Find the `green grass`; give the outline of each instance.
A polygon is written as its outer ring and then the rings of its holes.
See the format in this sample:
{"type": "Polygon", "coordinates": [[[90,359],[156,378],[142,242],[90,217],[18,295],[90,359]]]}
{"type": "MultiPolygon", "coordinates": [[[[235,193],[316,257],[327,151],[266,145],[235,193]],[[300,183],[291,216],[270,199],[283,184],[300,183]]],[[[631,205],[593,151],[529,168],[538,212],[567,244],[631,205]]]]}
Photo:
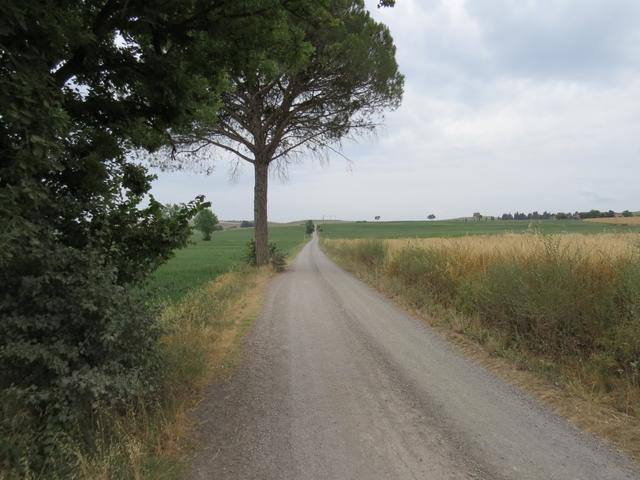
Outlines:
{"type": "MultiPolygon", "coordinates": [[[[153,297],[171,301],[179,300],[189,291],[243,263],[243,257],[247,244],[254,236],[254,228],[243,228],[217,232],[213,233],[211,241],[203,241],[199,233],[194,234],[194,243],[183,249],[176,252],[175,256],[157,270],[148,284],[147,289],[153,297]]],[[[274,226],[269,228],[269,235],[270,241],[276,243],[285,254],[289,254],[305,240],[304,226],[274,226]]]]}
{"type": "Polygon", "coordinates": [[[508,221],[475,221],[450,220],[442,221],[353,222],[345,223],[320,224],[325,238],[343,238],[347,239],[364,238],[450,237],[483,234],[523,233],[529,231],[535,231],[546,234],[569,233],[584,233],[584,234],[609,232],[613,233],[640,232],[640,226],[627,226],[599,224],[574,220],[508,221]]]}

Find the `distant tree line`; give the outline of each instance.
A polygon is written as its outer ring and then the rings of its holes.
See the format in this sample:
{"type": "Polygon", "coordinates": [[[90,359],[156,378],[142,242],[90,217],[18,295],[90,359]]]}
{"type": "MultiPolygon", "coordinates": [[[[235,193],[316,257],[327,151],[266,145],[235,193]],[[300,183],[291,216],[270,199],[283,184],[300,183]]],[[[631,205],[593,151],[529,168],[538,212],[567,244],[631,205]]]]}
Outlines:
{"type": "Polygon", "coordinates": [[[529,213],[519,212],[502,214],[501,219],[504,220],[537,220],[560,219],[578,219],[601,218],[610,218],[618,216],[629,217],[633,216],[633,212],[626,210],[618,214],[612,210],[604,211],[594,210],[582,212],[559,212],[553,213],[545,211],[542,214],[537,211],[529,213]]]}

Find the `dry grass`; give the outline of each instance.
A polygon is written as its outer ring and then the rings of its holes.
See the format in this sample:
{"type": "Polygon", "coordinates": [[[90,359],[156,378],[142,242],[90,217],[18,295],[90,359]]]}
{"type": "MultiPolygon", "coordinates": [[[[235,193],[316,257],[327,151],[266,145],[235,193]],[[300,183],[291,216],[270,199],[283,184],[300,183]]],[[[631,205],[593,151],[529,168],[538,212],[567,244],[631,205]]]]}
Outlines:
{"type": "MultiPolygon", "coordinates": [[[[489,261],[500,255],[533,255],[541,253],[545,250],[545,239],[551,239],[559,244],[561,248],[572,250],[580,250],[594,257],[608,256],[619,257],[629,256],[640,247],[640,234],[629,233],[627,234],[595,234],[591,235],[573,234],[554,235],[550,236],[526,234],[480,235],[461,237],[444,237],[409,239],[390,239],[385,241],[389,248],[390,256],[400,250],[409,246],[419,248],[433,248],[453,254],[460,258],[485,258],[489,261]]],[[[343,245],[351,245],[369,241],[367,240],[324,240],[339,248],[343,245]]]]}
{"type": "Polygon", "coordinates": [[[598,234],[590,235],[574,234],[552,235],[526,234],[478,235],[463,237],[444,237],[413,239],[361,240],[336,239],[323,241],[333,251],[349,250],[354,251],[368,244],[381,242],[385,247],[387,253],[384,259],[385,266],[389,266],[400,252],[410,249],[428,249],[446,257],[449,274],[457,280],[475,273],[486,271],[488,267],[504,259],[525,259],[532,262],[548,257],[550,249],[565,258],[572,258],[576,261],[598,264],[603,268],[611,261],[630,259],[640,254],[640,234],[629,233],[625,234],[598,234]]]}
{"type": "Polygon", "coordinates": [[[325,250],[339,262],[439,329],[465,351],[497,373],[533,393],[581,428],[607,439],[640,460],[640,388],[638,371],[640,344],[640,234],[558,235],[511,234],[472,237],[383,240],[325,240],[325,250]]]}
{"type": "Polygon", "coordinates": [[[182,479],[183,460],[193,426],[189,412],[200,400],[204,387],[232,370],[242,335],[259,313],[271,270],[262,269],[227,273],[163,311],[162,321],[169,332],[162,340],[166,370],[161,405],[141,405],[123,417],[104,419],[110,424],[98,429],[95,453],[90,455],[78,452],[79,478],[105,480],[114,478],[157,479],[182,479]]]}
{"type": "Polygon", "coordinates": [[[548,405],[558,414],[567,419],[578,428],[591,433],[609,442],[614,448],[626,453],[637,461],[640,461],[640,418],[621,412],[613,406],[611,400],[607,395],[595,391],[580,381],[555,382],[547,377],[527,369],[527,365],[508,357],[502,356],[464,334],[462,330],[452,330],[451,325],[443,325],[442,321],[425,312],[413,311],[415,315],[422,318],[436,328],[464,353],[500,377],[514,384],[538,398],[548,405]]]}
{"type": "Polygon", "coordinates": [[[584,222],[618,225],[640,225],[640,216],[634,216],[630,217],[613,217],[601,218],[585,219],[584,222]]]}

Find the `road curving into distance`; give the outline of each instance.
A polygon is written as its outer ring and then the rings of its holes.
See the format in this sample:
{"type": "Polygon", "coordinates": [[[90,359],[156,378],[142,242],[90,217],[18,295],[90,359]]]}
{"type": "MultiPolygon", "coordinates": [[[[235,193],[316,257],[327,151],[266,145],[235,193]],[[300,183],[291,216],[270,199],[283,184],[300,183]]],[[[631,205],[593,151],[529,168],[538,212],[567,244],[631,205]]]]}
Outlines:
{"type": "Polygon", "coordinates": [[[587,434],[581,433],[532,398],[461,355],[422,322],[405,314],[377,293],[332,263],[320,250],[315,236],[301,251],[289,271],[276,277],[270,286],[262,314],[249,334],[237,373],[227,382],[213,386],[195,412],[199,425],[199,447],[191,466],[189,479],[340,480],[468,479],[613,480],[640,479],[639,468],[587,434]]]}

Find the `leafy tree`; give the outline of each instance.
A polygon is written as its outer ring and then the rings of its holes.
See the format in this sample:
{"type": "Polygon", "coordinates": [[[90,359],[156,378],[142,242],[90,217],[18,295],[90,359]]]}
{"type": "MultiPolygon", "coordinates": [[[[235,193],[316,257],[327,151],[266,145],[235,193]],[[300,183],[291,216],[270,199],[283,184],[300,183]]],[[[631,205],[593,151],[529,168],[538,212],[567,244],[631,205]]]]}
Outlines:
{"type": "Polygon", "coordinates": [[[374,219],[374,220],[379,221],[381,217],[378,215],[379,216],[375,216],[374,219]]]}
{"type": "MultiPolygon", "coordinates": [[[[332,0],[318,3],[314,19],[310,22],[295,13],[287,17],[283,27],[275,30],[275,44],[267,44],[260,54],[246,55],[238,66],[231,71],[232,90],[225,95],[217,126],[203,136],[183,136],[180,141],[188,146],[185,152],[194,153],[212,147],[253,165],[255,178],[254,197],[254,213],[257,262],[261,265],[268,260],[267,199],[269,172],[275,166],[283,169],[305,151],[320,155],[335,150],[344,136],[373,131],[379,123],[383,112],[400,104],[403,88],[403,76],[398,72],[393,41],[387,27],[375,21],[365,9],[363,0],[332,0]]],[[[384,1],[379,5],[390,5],[394,2],[384,1]]]]}
{"type": "Polygon", "coordinates": [[[212,212],[210,208],[204,208],[196,215],[194,223],[195,227],[202,232],[204,241],[208,241],[211,240],[211,234],[216,228],[219,222],[217,216],[212,212]]]}
{"type": "Polygon", "coordinates": [[[429,214],[427,218],[430,220],[433,220],[437,217],[433,214],[429,214]]]}
{"type": "Polygon", "coordinates": [[[245,228],[254,227],[254,222],[245,220],[242,220],[240,224],[240,228],[245,228]]]}
{"type": "Polygon", "coordinates": [[[0,2],[0,276],[0,403],[27,406],[42,445],[48,446],[52,429],[63,427],[101,405],[122,404],[151,386],[155,339],[158,333],[147,306],[130,295],[131,285],[140,282],[189,238],[189,221],[205,205],[203,197],[169,210],[148,195],[152,178],[128,153],[132,151],[153,150],[173,145],[172,136],[185,134],[196,128],[210,129],[217,121],[222,92],[227,88],[228,72],[259,56],[266,62],[275,55],[270,26],[281,25],[293,11],[305,18],[317,6],[309,0],[254,0],[246,3],[228,0],[71,0],[63,2],[0,2]]]}
{"type": "Polygon", "coordinates": [[[624,210],[622,213],[622,216],[625,217],[632,217],[633,215],[633,213],[632,212],[628,210],[624,210]]]}
{"type": "Polygon", "coordinates": [[[602,214],[603,213],[598,210],[593,209],[587,212],[579,212],[578,214],[579,218],[584,219],[595,218],[599,218],[603,216],[602,214]]]}
{"type": "Polygon", "coordinates": [[[305,224],[305,230],[307,235],[312,235],[315,230],[315,226],[313,221],[311,220],[307,220],[305,224]]]}

